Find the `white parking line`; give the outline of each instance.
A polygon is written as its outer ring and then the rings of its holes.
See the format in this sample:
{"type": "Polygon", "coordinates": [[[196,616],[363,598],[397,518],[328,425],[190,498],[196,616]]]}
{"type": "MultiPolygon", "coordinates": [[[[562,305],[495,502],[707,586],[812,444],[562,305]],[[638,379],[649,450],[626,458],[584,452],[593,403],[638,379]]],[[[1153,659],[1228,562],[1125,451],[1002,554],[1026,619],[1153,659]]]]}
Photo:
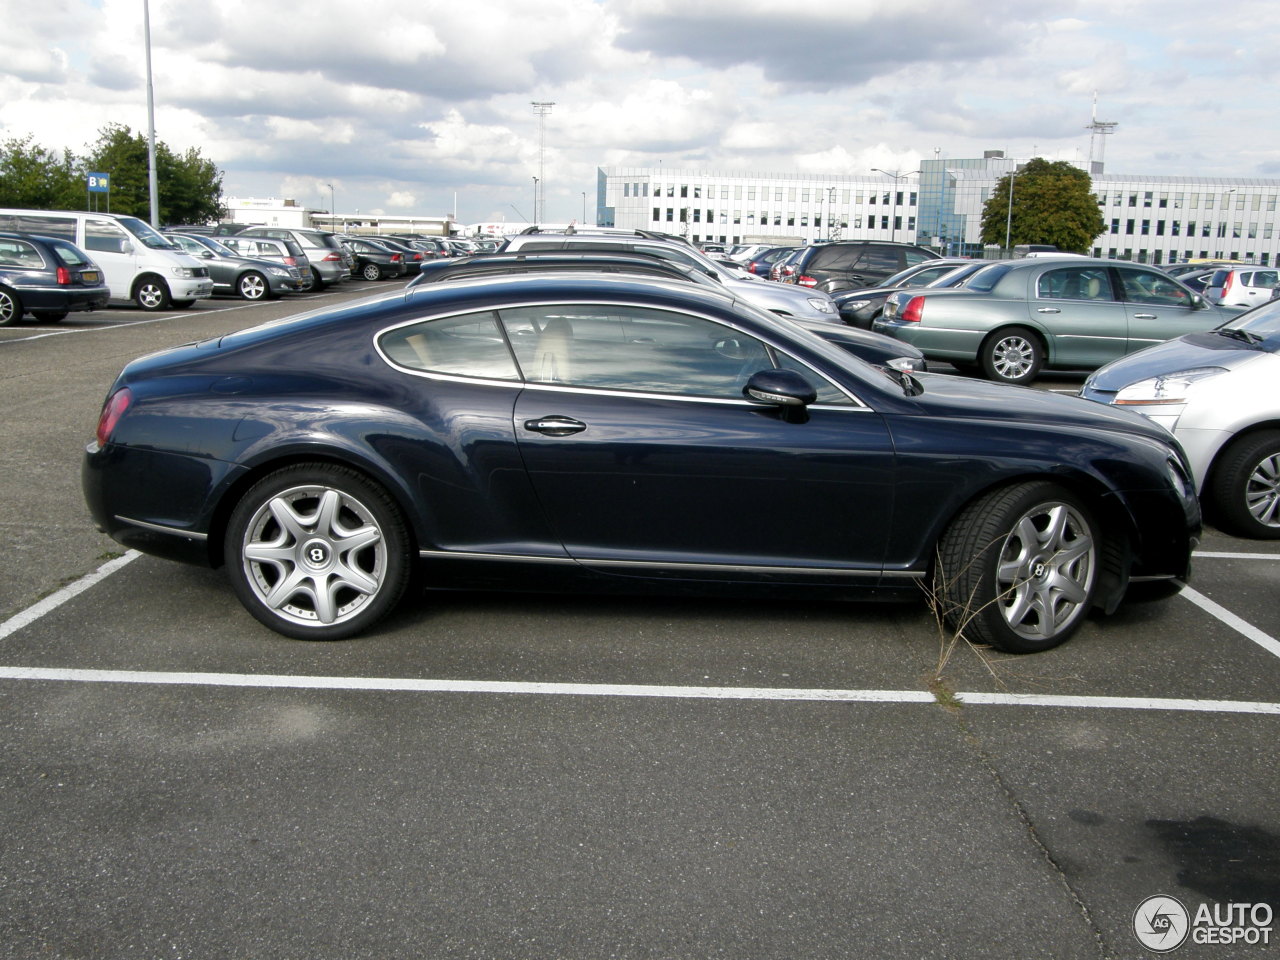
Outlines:
{"type": "MultiPolygon", "coordinates": [[[[99,683],[322,690],[351,690],[389,692],[580,696],[771,701],[812,701],[854,703],[930,704],[936,700],[930,692],[910,690],[861,690],[786,688],[761,688],[456,680],[421,678],[375,678],[141,671],[86,670],[59,668],[0,667],[0,679],[99,683]]],[[[1195,712],[1215,712],[1280,715],[1280,703],[1158,698],[1137,698],[965,692],[954,695],[964,705],[998,705],[1195,712]]]]}
{"type": "MultiPolygon", "coordinates": [[[[69,668],[0,667],[0,679],[74,682],[369,691],[637,697],[689,699],[799,701],[928,704],[936,700],[930,692],[910,690],[856,690],[809,688],[770,688],[454,680],[422,678],[379,678],[73,669],[69,668]]],[[[1003,693],[964,692],[954,695],[964,705],[998,705],[1280,715],[1280,703],[1175,698],[1075,696],[1003,693]]],[[[0,641],[61,606],[140,556],[137,551],[129,551],[0,624],[0,641]]],[[[1272,654],[1280,658],[1280,642],[1188,586],[1179,594],[1272,654]]]]}

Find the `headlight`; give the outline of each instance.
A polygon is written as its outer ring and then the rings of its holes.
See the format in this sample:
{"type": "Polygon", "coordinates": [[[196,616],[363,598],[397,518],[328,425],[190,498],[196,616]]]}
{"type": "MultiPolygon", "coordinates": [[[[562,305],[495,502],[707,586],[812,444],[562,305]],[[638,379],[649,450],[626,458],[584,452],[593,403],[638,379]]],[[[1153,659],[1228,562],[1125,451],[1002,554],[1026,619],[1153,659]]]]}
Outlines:
{"type": "Polygon", "coordinates": [[[833,301],[829,299],[809,298],[808,302],[819,312],[830,314],[837,312],[833,301]]]}
{"type": "Polygon", "coordinates": [[[844,302],[843,308],[847,310],[859,310],[871,304],[871,301],[865,300],[853,300],[844,302]]]}
{"type": "Polygon", "coordinates": [[[1140,406],[1185,404],[1191,384],[1228,372],[1224,367],[1200,367],[1166,374],[1130,384],[1119,390],[1113,402],[1117,405],[1140,406]]]}
{"type": "Polygon", "coordinates": [[[171,268],[171,272],[175,277],[187,279],[193,278],[195,275],[194,271],[190,268],[175,266],[171,268]]]}
{"type": "Polygon", "coordinates": [[[288,269],[279,267],[268,267],[266,272],[277,277],[289,277],[290,273],[288,269]]]}

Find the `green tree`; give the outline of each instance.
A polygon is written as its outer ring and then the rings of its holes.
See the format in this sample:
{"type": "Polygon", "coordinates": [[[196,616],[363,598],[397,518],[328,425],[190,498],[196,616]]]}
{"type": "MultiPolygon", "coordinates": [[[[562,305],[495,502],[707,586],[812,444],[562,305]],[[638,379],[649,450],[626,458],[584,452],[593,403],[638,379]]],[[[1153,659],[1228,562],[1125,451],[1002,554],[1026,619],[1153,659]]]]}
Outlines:
{"type": "Polygon", "coordinates": [[[1030,161],[1014,174],[1007,175],[998,181],[992,195],[983,208],[981,236],[983,243],[1005,247],[1007,230],[1010,247],[1022,244],[1051,244],[1063,251],[1086,253],[1104,229],[1105,224],[1092,191],[1091,179],[1086,172],[1064,161],[1052,162],[1038,158],[1030,161]]]}
{"type": "MultiPolygon", "coordinates": [[[[222,173],[213,162],[201,157],[196,147],[179,156],[160,140],[156,142],[156,174],[160,224],[203,223],[218,219],[224,212],[222,201],[222,173]]],[[[117,123],[101,128],[98,142],[90,148],[84,170],[108,173],[111,178],[111,208],[113,212],[131,214],[145,220],[150,220],[149,163],[147,141],[145,136],[117,123]]]]}
{"type": "Polygon", "coordinates": [[[8,140],[0,146],[0,206],[45,209],[72,209],[84,205],[83,181],[76,172],[74,156],[66,151],[60,158],[52,151],[32,143],[32,135],[8,140]]]}

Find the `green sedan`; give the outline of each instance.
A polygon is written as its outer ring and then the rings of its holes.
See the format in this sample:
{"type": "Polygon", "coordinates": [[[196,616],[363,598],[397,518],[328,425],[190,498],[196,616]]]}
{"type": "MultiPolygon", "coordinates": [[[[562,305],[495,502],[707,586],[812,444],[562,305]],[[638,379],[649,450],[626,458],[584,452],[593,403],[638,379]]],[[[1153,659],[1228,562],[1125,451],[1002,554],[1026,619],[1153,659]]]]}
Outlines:
{"type": "Polygon", "coordinates": [[[904,290],[891,295],[873,329],[917,346],[929,360],[940,360],[959,368],[979,370],[990,380],[1015,384],[1031,383],[1043,368],[1094,369],[1121,356],[1188,333],[1210,329],[1239,315],[1241,309],[1213,305],[1161,270],[1123,261],[1068,256],[995,262],[974,274],[962,289],[904,290]]]}

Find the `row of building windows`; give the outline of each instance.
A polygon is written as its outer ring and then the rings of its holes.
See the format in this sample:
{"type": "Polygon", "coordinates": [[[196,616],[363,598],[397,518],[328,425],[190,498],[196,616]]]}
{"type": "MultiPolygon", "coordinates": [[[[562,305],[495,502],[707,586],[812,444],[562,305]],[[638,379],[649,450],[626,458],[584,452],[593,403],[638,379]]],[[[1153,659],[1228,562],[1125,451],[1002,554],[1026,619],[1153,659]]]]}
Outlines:
{"type": "MultiPolygon", "coordinates": [[[[1224,221],[1184,222],[1179,220],[1161,221],[1127,219],[1122,233],[1130,235],[1177,236],[1193,237],[1198,235],[1203,238],[1216,237],[1223,238],[1229,235],[1235,238],[1273,239],[1273,224],[1269,222],[1263,223],[1236,221],[1230,224],[1224,221]]],[[[1115,235],[1121,233],[1121,219],[1112,218],[1109,233],[1115,235]]]]}
{"type": "MultiPolygon", "coordinates": [[[[1264,210],[1275,211],[1278,197],[1274,194],[1244,194],[1235,189],[1229,189],[1220,194],[1195,192],[1170,194],[1165,191],[1157,194],[1153,191],[1138,192],[1119,192],[1110,195],[1112,206],[1123,206],[1127,195],[1127,207],[1137,207],[1141,197],[1141,206],[1147,208],[1155,207],[1161,209],[1168,208],[1171,204],[1174,209],[1186,208],[1191,209],[1213,209],[1218,201],[1221,208],[1228,209],[1234,201],[1235,210],[1250,209],[1254,211],[1264,210]]],[[[1103,193],[1098,196],[1099,206],[1107,206],[1108,194],[1103,193]]]]}
{"type": "MultiPolygon", "coordinates": [[[[722,184],[718,189],[718,198],[724,200],[769,200],[771,192],[773,201],[836,203],[838,195],[841,204],[889,204],[917,206],[917,193],[904,191],[879,191],[827,188],[763,187],[736,185],[731,188],[722,184]]],[[[654,184],[652,196],[693,199],[717,199],[717,188],[713,185],[678,185],[674,184],[654,184]]],[[[650,184],[646,182],[623,182],[623,195],[625,197],[650,197],[650,184]]]]}
{"type": "Polygon", "coordinates": [[[1224,259],[1237,260],[1270,266],[1270,253],[1265,251],[1260,254],[1250,251],[1227,250],[1219,249],[1212,250],[1204,249],[1198,251],[1189,249],[1181,252],[1174,250],[1169,251],[1126,248],[1110,248],[1094,247],[1093,256],[1152,264],[1171,263],[1194,260],[1224,259]]]}
{"type": "MultiPolygon", "coordinates": [[[[694,208],[653,207],[652,212],[652,222],[712,223],[745,225],[804,227],[813,226],[821,229],[825,219],[820,215],[771,213],[765,212],[744,214],[734,210],[731,221],[728,211],[720,211],[717,218],[715,210],[694,208]]],[[[838,224],[843,229],[848,229],[852,223],[853,229],[862,229],[864,225],[864,214],[826,217],[828,228],[838,224]]],[[[865,215],[866,228],[875,229],[878,218],[881,229],[889,230],[890,215],[865,215]]],[[[904,216],[893,216],[893,230],[903,229],[904,216]]],[[[916,216],[906,216],[906,228],[913,231],[916,227],[916,216]]]]}

